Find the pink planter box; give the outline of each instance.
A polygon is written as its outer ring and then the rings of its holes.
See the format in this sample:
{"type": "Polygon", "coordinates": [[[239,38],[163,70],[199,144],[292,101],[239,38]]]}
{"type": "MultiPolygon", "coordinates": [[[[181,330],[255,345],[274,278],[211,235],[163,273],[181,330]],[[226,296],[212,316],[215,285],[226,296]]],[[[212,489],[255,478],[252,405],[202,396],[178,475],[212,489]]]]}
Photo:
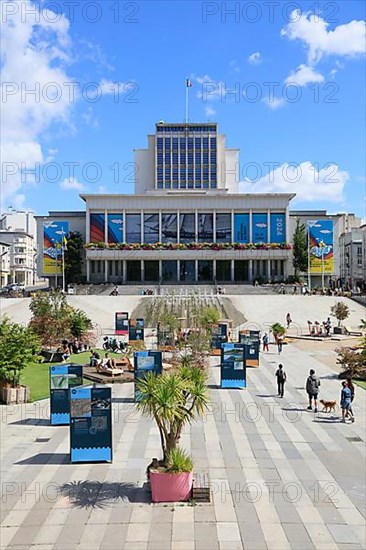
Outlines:
{"type": "Polygon", "coordinates": [[[154,472],[150,471],[150,477],[152,497],[152,502],[158,503],[159,502],[171,502],[186,501],[190,499],[191,497],[193,482],[193,472],[176,474],[160,472],[154,472]]]}

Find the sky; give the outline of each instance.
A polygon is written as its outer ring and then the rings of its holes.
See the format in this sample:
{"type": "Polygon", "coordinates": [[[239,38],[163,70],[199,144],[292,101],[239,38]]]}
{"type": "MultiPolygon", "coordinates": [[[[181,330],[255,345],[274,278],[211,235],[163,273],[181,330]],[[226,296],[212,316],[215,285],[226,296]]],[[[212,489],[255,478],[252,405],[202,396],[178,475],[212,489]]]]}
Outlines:
{"type": "Polygon", "coordinates": [[[295,192],[297,197],[290,203],[293,209],[327,209],[329,213],[350,212],[365,218],[365,3],[357,0],[307,2],[265,1],[224,2],[176,1],[60,1],[4,0],[1,4],[2,45],[1,52],[1,159],[2,163],[1,208],[29,209],[44,215],[50,210],[84,210],[84,203],[79,197],[79,193],[133,193],[135,170],[133,149],[147,147],[147,134],[154,134],[156,121],[183,122],[185,118],[186,77],[193,83],[189,93],[189,121],[194,122],[212,121],[219,123],[219,132],[226,134],[227,146],[240,149],[240,191],[245,192],[295,192]]]}

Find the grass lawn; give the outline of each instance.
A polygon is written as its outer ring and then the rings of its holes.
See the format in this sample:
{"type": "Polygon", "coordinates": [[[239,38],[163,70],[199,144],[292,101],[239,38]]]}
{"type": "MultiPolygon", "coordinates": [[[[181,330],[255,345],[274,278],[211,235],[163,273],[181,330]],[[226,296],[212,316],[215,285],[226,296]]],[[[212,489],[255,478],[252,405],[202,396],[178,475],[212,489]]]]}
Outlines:
{"type": "MultiPolygon", "coordinates": [[[[49,389],[49,365],[56,365],[57,363],[33,363],[26,366],[23,371],[21,377],[21,384],[30,386],[30,398],[31,402],[41,399],[48,398],[50,394],[49,389]]],[[[90,352],[84,352],[70,356],[68,363],[75,363],[83,365],[89,363],[90,356],[90,352]]],[[[101,357],[104,357],[105,352],[102,350],[95,350],[100,353],[101,357]]],[[[109,353],[111,357],[120,357],[120,354],[109,353]]],[[[89,384],[91,382],[86,380],[85,384],[89,384]]]]}
{"type": "Polygon", "coordinates": [[[353,380],[354,383],[365,390],[366,390],[366,381],[363,381],[353,380]]]}

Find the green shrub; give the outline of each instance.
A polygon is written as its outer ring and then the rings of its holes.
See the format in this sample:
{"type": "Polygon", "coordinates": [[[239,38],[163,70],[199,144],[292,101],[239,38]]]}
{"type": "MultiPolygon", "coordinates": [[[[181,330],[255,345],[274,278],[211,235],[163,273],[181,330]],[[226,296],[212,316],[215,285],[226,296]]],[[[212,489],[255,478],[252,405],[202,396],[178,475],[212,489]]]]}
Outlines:
{"type": "Polygon", "coordinates": [[[175,448],[171,449],[168,455],[167,460],[167,464],[166,471],[170,473],[177,473],[191,472],[193,469],[193,461],[191,457],[185,450],[178,447],[175,448]]]}

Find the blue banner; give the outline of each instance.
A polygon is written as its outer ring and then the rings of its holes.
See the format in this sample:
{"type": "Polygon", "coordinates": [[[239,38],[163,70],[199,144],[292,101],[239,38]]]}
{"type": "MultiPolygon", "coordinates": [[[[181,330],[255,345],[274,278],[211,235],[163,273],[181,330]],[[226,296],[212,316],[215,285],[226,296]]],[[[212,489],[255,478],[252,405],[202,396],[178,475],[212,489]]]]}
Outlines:
{"type": "Polygon", "coordinates": [[[270,243],[281,243],[286,242],[286,221],[285,214],[275,213],[270,213],[270,243]]]}
{"type": "Polygon", "coordinates": [[[108,244],[117,244],[123,242],[123,214],[108,214],[108,244]]]}
{"type": "Polygon", "coordinates": [[[268,225],[267,214],[263,213],[256,213],[252,215],[252,243],[268,243],[268,225]]]}
{"type": "Polygon", "coordinates": [[[249,243],[249,214],[244,214],[234,213],[234,242],[245,244],[249,243]]]}

